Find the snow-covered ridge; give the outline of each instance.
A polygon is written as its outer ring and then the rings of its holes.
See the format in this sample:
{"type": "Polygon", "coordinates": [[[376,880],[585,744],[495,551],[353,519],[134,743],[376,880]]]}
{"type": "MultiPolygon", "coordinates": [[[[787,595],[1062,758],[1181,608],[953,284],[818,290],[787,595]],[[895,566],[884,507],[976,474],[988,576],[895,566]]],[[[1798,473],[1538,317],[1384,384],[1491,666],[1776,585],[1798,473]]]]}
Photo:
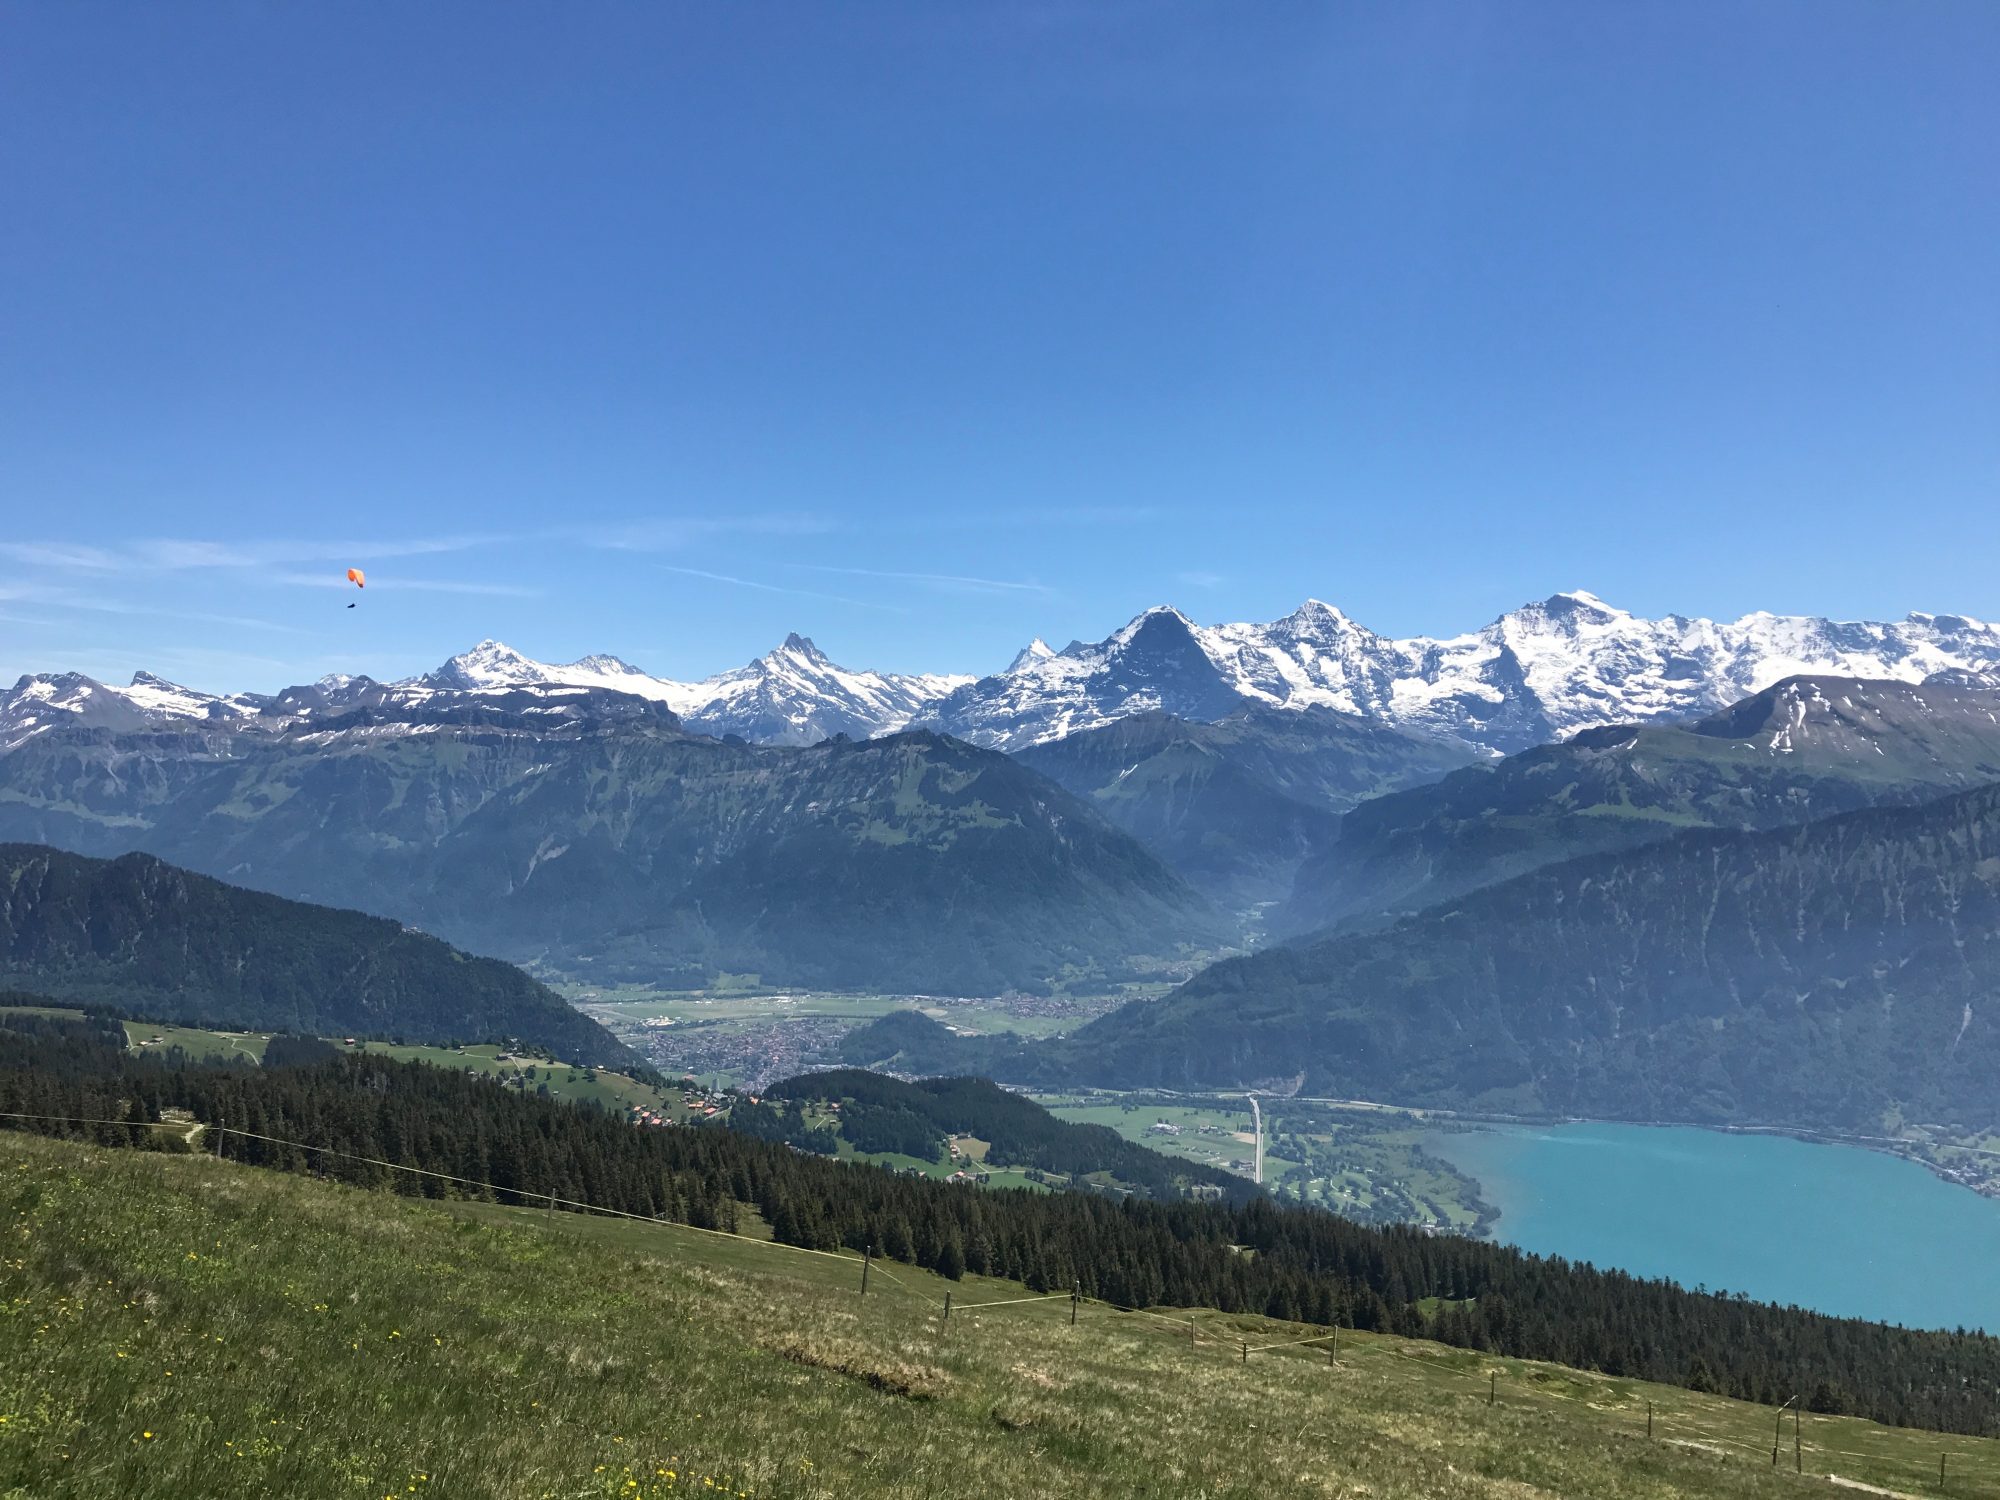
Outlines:
{"type": "MultiPolygon", "coordinates": [[[[197,724],[277,732],[362,708],[415,715],[461,700],[531,693],[566,699],[590,692],[615,693],[663,704],[696,733],[733,734],[762,743],[810,744],[839,733],[862,739],[903,727],[944,696],[974,680],[969,676],[905,675],[849,670],[831,661],[809,640],[794,633],[775,650],[745,666],[694,684],[656,677],[612,655],[593,655],[565,664],[543,663],[496,640],[486,640],[424,674],[388,683],[350,674],[332,674],[277,694],[216,697],[140,672],[127,687],[112,686],[78,674],[28,676],[0,695],[0,751],[57,728],[89,728],[125,732],[197,724]]],[[[370,732],[394,732],[378,722],[370,732]]]]}
{"type": "Polygon", "coordinates": [[[614,656],[594,655],[560,666],[535,661],[497,641],[487,640],[425,675],[395,685],[399,688],[482,692],[533,686],[581,687],[624,693],[661,702],[698,733],[735,734],[758,742],[808,744],[842,732],[861,739],[901,727],[932,703],[973,680],[970,676],[903,675],[851,670],[834,663],[808,639],[794,633],[775,650],[745,666],[692,684],[654,677],[614,656]]]}
{"type": "Polygon", "coordinates": [[[1960,615],[1913,614],[1897,623],[1849,622],[1754,613],[1729,624],[1678,616],[1649,621],[1578,590],[1520,607],[1476,632],[1449,638],[1387,639],[1316,599],[1276,622],[1198,626],[1173,609],[1151,609],[1099,643],[1024,651],[1006,671],[955,692],[937,705],[929,720],[951,733],[1000,748],[1020,748],[1140,712],[1163,710],[1194,719],[1218,718],[1217,704],[1330,708],[1508,753],[1601,724],[1699,717],[1794,675],[1819,674],[1920,682],[1942,672],[1984,676],[2000,670],[2000,629],[1960,615]]]}
{"type": "Polygon", "coordinates": [[[1918,613],[1892,624],[1753,613],[1729,624],[1679,616],[1645,620],[1579,590],[1521,606],[1477,631],[1455,637],[1388,639],[1316,599],[1275,622],[1202,625],[1170,607],[1150,608],[1101,641],[1053,649],[1037,638],[1000,673],[984,677],[890,674],[841,667],[799,634],[746,666],[694,683],[658,678],[609,654],[551,665],[489,639],[418,677],[390,684],[340,673],[272,696],[203,694],[142,673],[121,689],[75,674],[29,676],[0,694],[0,751],[61,726],[127,731],[167,726],[275,730],[354,709],[426,704],[439,695],[618,693],[662,704],[696,732],[799,745],[842,733],[861,738],[915,725],[939,728],[978,743],[1013,750],[1147,711],[1213,721],[1249,704],[1329,708],[1507,753],[1600,724],[1700,718],[1791,676],[1822,675],[1967,685],[2000,682],[2000,628],[1964,616],[1918,613]]]}

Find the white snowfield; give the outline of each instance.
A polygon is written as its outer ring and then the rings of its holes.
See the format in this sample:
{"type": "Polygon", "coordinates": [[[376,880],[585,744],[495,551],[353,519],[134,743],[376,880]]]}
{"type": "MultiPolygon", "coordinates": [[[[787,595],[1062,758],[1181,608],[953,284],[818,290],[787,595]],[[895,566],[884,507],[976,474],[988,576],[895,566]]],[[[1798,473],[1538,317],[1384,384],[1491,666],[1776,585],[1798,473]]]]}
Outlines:
{"type": "Polygon", "coordinates": [[[440,696],[545,692],[571,701],[591,690],[621,693],[663,704],[697,732],[778,744],[809,744],[842,732],[858,739],[918,724],[1011,750],[1155,710],[1208,722],[1253,703],[1290,709],[1326,708],[1507,753],[1598,725],[1699,716],[1799,674],[2000,684],[2000,628],[1962,616],[1918,613],[1892,624],[1753,613],[1729,624],[1677,616],[1645,620],[1579,590],[1523,606],[1472,633],[1446,638],[1388,639],[1316,599],[1277,621],[1199,626],[1171,607],[1149,609],[1103,640],[1056,650],[1036,639],[1003,671],[986,677],[892,674],[843,668],[798,634],[749,665],[695,683],[659,678],[608,654],[550,665],[489,639],[422,676],[388,684],[341,674],[274,696],[203,694],[142,673],[121,689],[75,674],[26,676],[0,696],[0,751],[61,726],[130,730],[182,726],[283,729],[364,703],[419,704],[440,696]]]}
{"type": "Polygon", "coordinates": [[[1579,590],[1520,607],[1476,632],[1449,638],[1387,639],[1316,599],[1274,622],[1198,626],[1174,609],[1152,609],[1100,643],[1022,653],[1007,670],[950,695],[931,715],[938,726],[976,742],[1013,750],[1137,713],[1162,710],[1197,719],[1213,718],[1217,698],[1291,708],[1324,707],[1509,753],[1595,725],[1690,717],[1713,711],[1793,675],[1819,674],[1918,682],[1947,671],[1982,678],[2000,671],[2000,629],[1962,616],[1915,614],[1891,624],[1752,614],[1730,624],[1686,617],[1640,618],[1579,590]]]}

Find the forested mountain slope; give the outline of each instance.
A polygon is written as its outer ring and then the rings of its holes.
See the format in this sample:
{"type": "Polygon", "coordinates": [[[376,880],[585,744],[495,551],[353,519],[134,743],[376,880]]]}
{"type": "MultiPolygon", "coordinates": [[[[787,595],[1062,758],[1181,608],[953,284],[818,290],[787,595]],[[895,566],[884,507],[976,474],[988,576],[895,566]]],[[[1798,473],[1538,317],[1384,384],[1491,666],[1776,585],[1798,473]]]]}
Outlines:
{"type": "Polygon", "coordinates": [[[433,1042],[517,1039],[579,1062],[630,1064],[631,1056],[608,1032],[513,966],[461,953],[442,942],[380,918],[296,902],[224,884],[138,853],[103,862],[34,845],[0,845],[0,987],[30,989],[62,999],[114,1006],[158,1020],[240,1029],[274,1029],[313,1035],[361,1034],[433,1042]]]}
{"type": "Polygon", "coordinates": [[[1054,1045],[1062,1067],[1105,1082],[1213,1086],[1286,1079],[1312,1093],[1629,1118],[1874,1126],[1893,1108],[1930,1120],[1990,1126],[2000,1094],[2000,787],[1984,787],[1912,808],[1871,810],[1764,833],[1693,832],[1641,850],[1569,860],[1449,902],[1388,929],[1221,962],[1158,1003],[1127,1005],[1054,1045]]]}
{"type": "Polygon", "coordinates": [[[1592,730],[1356,806],[1299,870],[1292,895],[1271,924],[1279,933],[1308,933],[1421,909],[1557,860],[1648,844],[1695,827],[1755,829],[1796,824],[1863,807],[1917,803],[1958,788],[2000,781],[2000,693],[1989,687],[1800,676],[1788,679],[1709,717],[1686,725],[1619,726],[1592,730]]]}
{"type": "Polygon", "coordinates": [[[959,1038],[917,1013],[894,1014],[848,1035],[843,1056],[913,1072],[976,1072],[1009,1081],[1212,1089],[1259,1085],[1327,1096],[1606,1118],[1876,1129],[1892,1113],[1974,1129],[1991,1128],[2000,1094],[2000,787],[1984,787],[1912,808],[1867,810],[1793,828],[1748,833],[1696,830],[1641,849],[1564,861],[1454,900],[1388,927],[1222,961],[1159,1001],[1130,1003],[1060,1039],[959,1038]]]}
{"type": "Polygon", "coordinates": [[[1152,855],[1073,796],[1001,755],[921,731],[860,743],[836,739],[808,748],[764,747],[685,734],[667,711],[635,697],[581,693],[555,704],[533,694],[362,707],[312,732],[227,737],[75,730],[39,735],[0,759],[0,836],[36,837],[101,855],[135,847],[250,886],[407,920],[478,951],[611,977],[697,985],[720,971],[759,973],[768,981],[969,993],[1047,986],[1066,977],[1165,973],[1223,937],[1222,919],[1152,855]]]}

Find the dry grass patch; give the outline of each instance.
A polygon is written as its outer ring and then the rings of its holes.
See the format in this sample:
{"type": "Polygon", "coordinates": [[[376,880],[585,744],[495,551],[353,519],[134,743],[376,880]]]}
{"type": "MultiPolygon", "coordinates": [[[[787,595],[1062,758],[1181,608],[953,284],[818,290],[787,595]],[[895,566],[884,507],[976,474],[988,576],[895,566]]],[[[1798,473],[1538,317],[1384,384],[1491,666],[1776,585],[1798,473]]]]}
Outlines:
{"type": "Polygon", "coordinates": [[[790,1333],[762,1342],[763,1347],[787,1361],[853,1378],[883,1393],[920,1401],[933,1400],[943,1395],[951,1383],[949,1373],[936,1365],[875,1350],[858,1341],[837,1336],[790,1333]]]}

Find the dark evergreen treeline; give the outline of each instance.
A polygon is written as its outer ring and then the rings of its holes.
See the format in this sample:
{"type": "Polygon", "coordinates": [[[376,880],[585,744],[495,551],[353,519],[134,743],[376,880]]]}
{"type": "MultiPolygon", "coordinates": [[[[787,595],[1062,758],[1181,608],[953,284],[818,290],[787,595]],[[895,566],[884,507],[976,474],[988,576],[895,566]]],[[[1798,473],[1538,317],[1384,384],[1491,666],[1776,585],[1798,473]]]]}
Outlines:
{"type": "Polygon", "coordinates": [[[1081,1194],[980,1191],[833,1162],[728,1130],[638,1130],[602,1112],[514,1094],[475,1076],[354,1054],[303,1067],[219,1068],[129,1056],[101,1024],[0,1017],[0,1110],[122,1122],[103,1126],[27,1124],[28,1128],[115,1144],[177,1133],[138,1126],[176,1108],[209,1125],[196,1143],[251,1163],[430,1197],[479,1194],[528,1203],[551,1196],[714,1228],[732,1228],[739,1204],[753,1204],[786,1242],[818,1248],[863,1247],[955,1277],[971,1271],[1017,1278],[1040,1290],[1079,1289],[1119,1304],[1204,1306],[1439,1338],[1450,1343],[1770,1401],[1801,1393],[1819,1409],[1857,1412],[1885,1422],[1983,1434],[1996,1432],[2000,1341],[1980,1334],[1910,1331],[1708,1294],[1469,1240],[1363,1227],[1328,1213],[1256,1199],[1240,1204],[1164,1203],[1081,1194]],[[253,1132],[496,1185],[479,1190],[240,1134],[253,1132]],[[1441,1311],[1427,1318],[1425,1299],[1444,1299],[1441,1311]]]}
{"type": "Polygon", "coordinates": [[[1162,1200],[1179,1197],[1188,1183],[1216,1186],[1232,1199],[1252,1196],[1256,1189],[1241,1176],[1155,1152],[1125,1139],[1110,1127],[1065,1122],[1034,1101],[979,1077],[959,1076],[906,1081],[861,1069],[836,1069],[787,1079],[767,1090],[766,1099],[781,1101],[819,1100],[840,1102],[840,1132],[861,1152],[894,1152],[935,1160],[949,1134],[970,1136],[988,1142],[987,1163],[1029,1167],[1079,1178],[1108,1173],[1121,1184],[1162,1200]]]}
{"type": "MultiPolygon", "coordinates": [[[[730,1107],[728,1123],[731,1129],[761,1139],[828,1156],[837,1155],[840,1136],[829,1124],[813,1125],[806,1117],[798,1101],[751,1101],[743,1098],[730,1107]]],[[[902,1149],[869,1147],[861,1149],[902,1149]]]]}

